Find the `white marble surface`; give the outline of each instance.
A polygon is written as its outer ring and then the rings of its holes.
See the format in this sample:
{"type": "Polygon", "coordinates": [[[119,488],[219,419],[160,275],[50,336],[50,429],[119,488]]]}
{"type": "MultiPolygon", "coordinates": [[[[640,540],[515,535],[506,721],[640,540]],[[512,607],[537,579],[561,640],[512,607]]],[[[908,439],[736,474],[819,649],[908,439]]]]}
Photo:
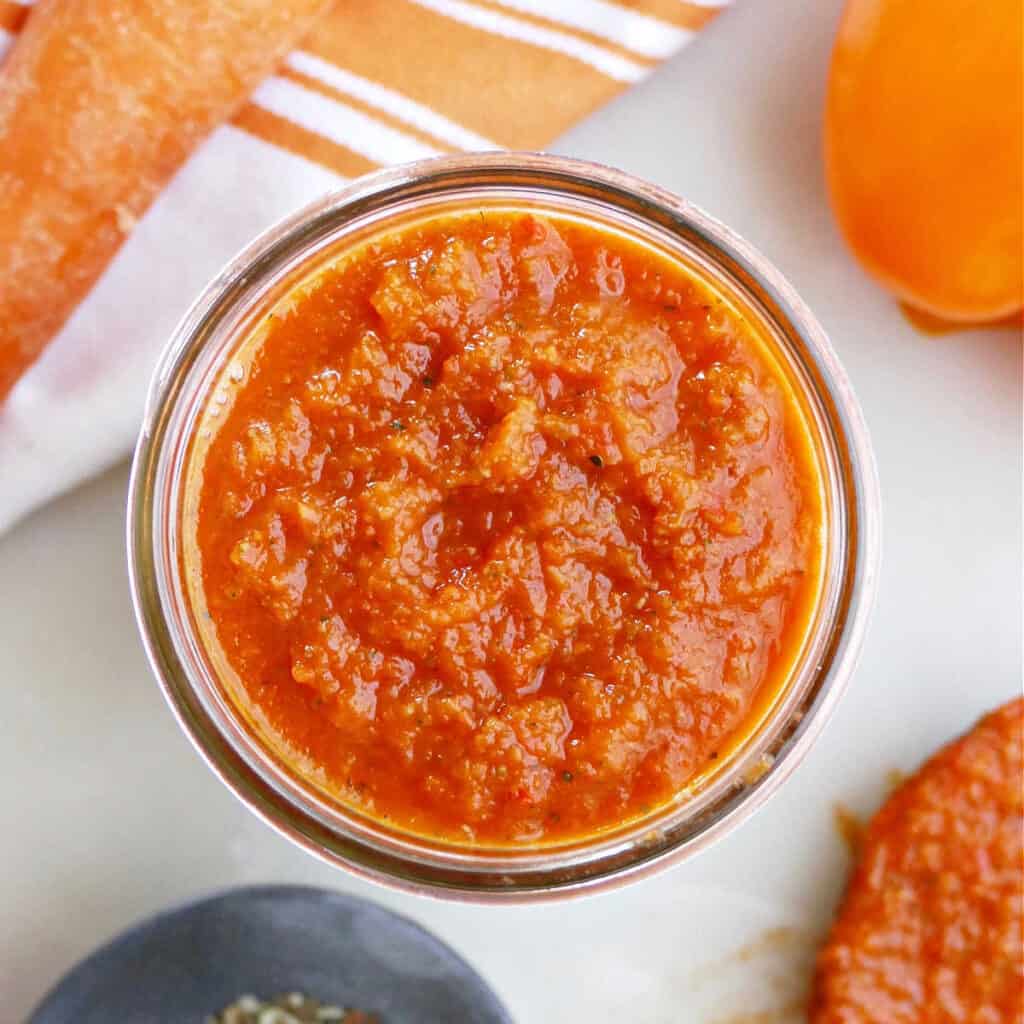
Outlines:
{"type": "MultiPolygon", "coordinates": [[[[496,987],[520,1022],[713,1022],[791,1004],[805,976],[813,935],[823,927],[843,880],[847,858],[832,821],[836,801],[866,813],[883,795],[887,771],[910,767],[980,713],[1021,690],[1021,345],[1008,330],[929,339],[915,332],[851,262],[831,223],[823,193],[819,152],[821,92],[839,0],[746,0],[656,76],[564,139],[558,150],[619,165],[694,199],[746,235],[779,265],[818,313],[853,378],[873,433],[884,491],[884,560],[879,603],[860,670],[832,723],[805,764],[760,814],[705,855],[633,888],[575,903],[529,908],[484,908],[427,901],[381,891],[317,864],[253,819],[211,776],[179,733],[145,665],[129,605],[122,537],[126,470],[118,469],[35,515],[0,541],[0,821],[0,980],[5,1020],[18,1020],[74,961],[127,924],[161,907],[225,886],[257,881],[309,882],[366,893],[425,923],[469,957],[496,987]],[[795,929],[759,943],[767,928],[795,929]]],[[[781,1009],[774,1021],[799,1019],[781,1009]]]]}

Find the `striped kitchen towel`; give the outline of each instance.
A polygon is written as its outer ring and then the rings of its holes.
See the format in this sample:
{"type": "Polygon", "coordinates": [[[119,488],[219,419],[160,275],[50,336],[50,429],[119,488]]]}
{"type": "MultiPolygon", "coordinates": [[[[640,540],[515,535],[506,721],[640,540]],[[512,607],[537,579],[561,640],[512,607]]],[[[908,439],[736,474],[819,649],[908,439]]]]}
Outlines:
{"type": "MultiPolygon", "coordinates": [[[[231,256],[264,227],[343,181],[384,165],[462,150],[539,149],[685,45],[728,0],[343,0],[304,43],[253,95],[247,105],[200,148],[147,213],[86,300],[0,408],[0,531],[43,501],[108,466],[128,452],[138,428],[149,375],[159,349],[194,296],[231,256]]],[[[31,0],[0,0],[0,60],[31,13],[31,0]]]]}

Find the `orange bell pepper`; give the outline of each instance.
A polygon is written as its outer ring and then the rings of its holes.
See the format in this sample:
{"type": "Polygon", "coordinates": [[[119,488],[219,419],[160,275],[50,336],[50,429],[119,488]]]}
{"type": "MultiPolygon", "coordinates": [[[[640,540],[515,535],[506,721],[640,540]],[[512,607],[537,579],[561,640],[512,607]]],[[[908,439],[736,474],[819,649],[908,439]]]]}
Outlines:
{"type": "Polygon", "coordinates": [[[1006,318],[1022,309],[1024,234],[1022,227],[1024,88],[1021,0],[849,0],[839,29],[832,60],[825,115],[824,145],[829,192],[838,223],[860,263],[884,286],[911,307],[952,322],[982,322],[1006,318]]]}

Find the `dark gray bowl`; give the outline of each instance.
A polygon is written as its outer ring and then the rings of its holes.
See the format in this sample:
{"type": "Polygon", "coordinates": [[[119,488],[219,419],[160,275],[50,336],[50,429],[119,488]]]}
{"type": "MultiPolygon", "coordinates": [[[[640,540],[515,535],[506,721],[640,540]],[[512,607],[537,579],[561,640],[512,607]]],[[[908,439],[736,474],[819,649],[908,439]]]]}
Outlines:
{"type": "Polygon", "coordinates": [[[371,903],[337,892],[305,887],[271,886],[237,889],[157,915],[121,934],[70,971],[33,1012],[28,1024],[198,1024],[248,991],[264,998],[296,989],[323,1001],[367,1009],[379,1015],[382,1024],[512,1024],[510,1016],[480,976],[448,946],[411,921],[371,903]]]}

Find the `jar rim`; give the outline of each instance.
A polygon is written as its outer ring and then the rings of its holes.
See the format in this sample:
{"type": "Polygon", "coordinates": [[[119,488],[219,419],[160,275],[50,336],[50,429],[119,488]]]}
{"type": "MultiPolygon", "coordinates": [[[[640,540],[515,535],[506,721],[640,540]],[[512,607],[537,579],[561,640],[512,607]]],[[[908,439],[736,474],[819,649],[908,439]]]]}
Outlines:
{"type": "Polygon", "coordinates": [[[696,852],[752,814],[785,780],[816,739],[856,666],[876,588],[880,555],[880,493],[867,427],[851,386],[822,328],[783,276],[745,240],[695,206],[665,190],[617,170],[565,157],[505,152],[437,158],[375,172],[317,200],[260,235],[211,282],[174,331],[153,375],[131,475],[127,531],[129,572],[136,617],[147,655],[170,707],[200,755],[241,801],[278,831],[319,858],[385,884],[422,893],[482,901],[523,901],[593,891],[645,875],[696,852]],[[703,253],[792,348],[835,447],[829,470],[835,501],[832,543],[841,564],[831,591],[831,611],[802,693],[794,687],[786,721],[773,708],[760,728],[766,735],[692,800],[661,808],[634,828],[587,836],[555,848],[529,847],[500,855],[397,833],[320,799],[308,784],[275,765],[197,668],[201,652],[175,592],[179,542],[174,521],[181,507],[177,483],[201,394],[231,338],[239,340],[238,326],[245,311],[292,267],[306,266],[315,254],[375,216],[385,225],[398,209],[463,193],[476,195],[533,193],[617,211],[703,253]]]}

